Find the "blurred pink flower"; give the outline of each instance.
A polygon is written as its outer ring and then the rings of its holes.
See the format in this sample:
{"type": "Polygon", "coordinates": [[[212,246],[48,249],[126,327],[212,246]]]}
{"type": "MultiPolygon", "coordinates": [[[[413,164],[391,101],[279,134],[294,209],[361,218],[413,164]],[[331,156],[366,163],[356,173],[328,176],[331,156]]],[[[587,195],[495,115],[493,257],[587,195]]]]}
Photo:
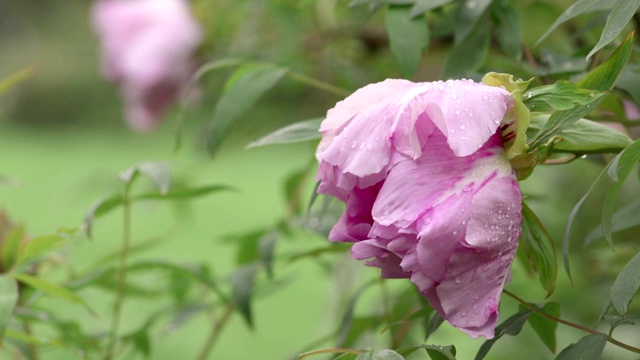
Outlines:
{"type": "Polygon", "coordinates": [[[92,11],[93,25],[101,41],[103,75],[109,80],[118,83],[125,101],[125,113],[130,126],[137,131],[149,131],[154,129],[169,106],[185,89],[196,68],[193,56],[203,37],[201,28],[190,12],[189,3],[185,0],[98,0],[94,5],[92,11]]]}
{"type": "Polygon", "coordinates": [[[366,265],[380,267],[384,278],[409,278],[445,319],[471,336],[492,338],[498,315],[498,304],[518,243],[522,209],[519,185],[505,153],[500,129],[506,112],[513,106],[513,98],[506,90],[466,80],[425,83],[414,83],[403,80],[386,80],[360,89],[330,110],[320,128],[323,138],[315,155],[320,163],[317,178],[320,183],[318,193],[334,195],[346,203],[346,210],[328,237],[333,241],[355,242],[351,255],[357,259],[370,259],[366,265]]]}

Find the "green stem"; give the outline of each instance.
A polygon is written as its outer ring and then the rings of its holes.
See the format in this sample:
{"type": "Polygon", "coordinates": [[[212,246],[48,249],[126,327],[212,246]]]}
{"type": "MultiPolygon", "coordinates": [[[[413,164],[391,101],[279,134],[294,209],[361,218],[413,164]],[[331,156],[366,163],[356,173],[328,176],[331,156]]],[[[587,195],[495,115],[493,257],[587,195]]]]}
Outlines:
{"type": "Polygon", "coordinates": [[[546,313],[542,312],[540,308],[527,302],[516,295],[505,289],[503,292],[517,301],[527,308],[535,312],[541,316],[556,322],[593,334],[603,334],[607,336],[607,341],[617,346],[625,349],[632,352],[640,354],[640,349],[627,344],[621,342],[611,337],[611,335],[602,333],[594,329],[590,328],[553,316],[546,313]]]}
{"type": "Polygon", "coordinates": [[[321,81],[298,73],[287,70],[287,75],[291,78],[311,86],[328,92],[334,94],[338,96],[345,97],[351,95],[351,92],[327,83],[321,81]]]}
{"type": "Polygon", "coordinates": [[[197,358],[197,360],[206,360],[210,354],[216,343],[222,330],[227,323],[234,311],[234,307],[232,303],[228,303],[223,314],[220,319],[216,321],[197,358]]]}
{"type": "Polygon", "coordinates": [[[129,187],[127,183],[125,190],[123,204],[123,232],[122,247],[120,256],[120,260],[117,272],[117,293],[112,315],[111,328],[109,334],[107,348],[104,357],[105,360],[109,360],[114,358],[118,332],[119,328],[126,289],[126,272],[128,255],[130,246],[131,230],[131,204],[129,196],[129,187]]]}
{"type": "Polygon", "coordinates": [[[361,353],[361,351],[347,348],[329,348],[327,349],[323,349],[306,352],[298,355],[299,360],[304,358],[307,357],[320,354],[335,353],[348,353],[355,354],[357,355],[361,353]]]}

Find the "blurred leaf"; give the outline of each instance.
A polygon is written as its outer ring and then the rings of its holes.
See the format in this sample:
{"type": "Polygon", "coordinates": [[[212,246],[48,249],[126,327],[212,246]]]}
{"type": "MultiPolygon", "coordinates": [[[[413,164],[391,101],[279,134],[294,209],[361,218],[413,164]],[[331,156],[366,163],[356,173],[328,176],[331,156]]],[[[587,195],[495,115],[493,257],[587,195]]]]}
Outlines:
{"type": "Polygon", "coordinates": [[[536,46],[543,40],[561,24],[579,15],[590,11],[600,0],[578,0],[566,9],[552,25],[538,40],[535,45],[536,46]]]}
{"type": "Polygon", "coordinates": [[[415,0],[410,14],[411,17],[415,17],[420,15],[427,11],[440,7],[444,5],[452,2],[454,0],[415,0]]]}
{"type": "MultiPolygon", "coordinates": [[[[153,248],[161,244],[166,239],[162,237],[156,237],[146,240],[137,242],[131,245],[128,249],[128,254],[129,256],[137,254],[153,248]]],[[[98,268],[103,267],[108,263],[120,260],[121,254],[121,249],[116,249],[99,258],[92,263],[93,268],[98,268]]]]}
{"type": "Polygon", "coordinates": [[[18,257],[20,247],[24,238],[25,234],[24,225],[20,224],[11,229],[11,230],[6,236],[4,240],[1,244],[2,258],[2,269],[5,273],[14,266],[18,257]]]}
{"type": "Polygon", "coordinates": [[[251,304],[253,296],[253,289],[258,267],[254,264],[250,264],[238,268],[231,273],[230,280],[232,291],[231,298],[236,307],[250,328],[254,326],[253,321],[252,308],[251,304]]]}
{"type": "Polygon", "coordinates": [[[570,345],[561,352],[554,360],[574,360],[578,359],[583,360],[599,360],[607,341],[607,335],[599,333],[597,334],[591,334],[582,338],[576,343],[570,345]]]}
{"type": "Polygon", "coordinates": [[[20,265],[38,258],[44,254],[49,252],[57,248],[64,239],[63,237],[56,235],[45,235],[43,236],[35,237],[26,242],[22,250],[19,255],[16,265],[20,265]]]}
{"type": "Polygon", "coordinates": [[[375,351],[369,350],[365,351],[359,354],[356,358],[356,360],[404,360],[405,358],[393,350],[387,349],[375,351]]]}
{"type": "Polygon", "coordinates": [[[456,360],[456,348],[452,345],[448,346],[432,345],[424,345],[421,347],[425,348],[431,360],[456,360]]]}
{"type": "Polygon", "coordinates": [[[456,25],[454,35],[456,47],[462,43],[468,37],[473,37],[473,32],[480,22],[485,20],[481,20],[486,10],[492,2],[492,0],[461,0],[456,16],[456,25]]]}
{"type": "Polygon", "coordinates": [[[539,111],[568,110],[577,105],[581,105],[585,106],[590,104],[597,98],[605,95],[605,93],[588,89],[581,88],[572,82],[564,80],[560,80],[550,85],[545,85],[533,88],[524,95],[524,100],[528,107],[533,111],[539,111]]]}
{"type": "Polygon", "coordinates": [[[268,232],[261,237],[258,242],[258,247],[261,261],[269,277],[273,279],[273,259],[276,245],[277,241],[281,238],[282,234],[280,230],[275,230],[268,232]]]}
{"type": "Polygon", "coordinates": [[[509,56],[517,60],[520,60],[522,56],[522,33],[520,19],[518,12],[514,5],[507,0],[500,0],[494,1],[491,7],[491,12],[495,25],[495,36],[502,50],[509,56]]]}
{"type": "Polygon", "coordinates": [[[301,259],[305,259],[311,257],[315,257],[319,255],[326,254],[336,253],[340,254],[348,251],[352,244],[348,243],[332,243],[329,245],[312,249],[299,253],[292,255],[288,260],[288,262],[293,262],[301,259]]]}
{"type": "Polygon", "coordinates": [[[361,295],[370,287],[379,282],[375,279],[374,281],[370,281],[361,286],[351,297],[347,303],[339,325],[337,343],[340,347],[347,346],[352,342],[347,341],[349,337],[357,337],[362,331],[366,330],[366,326],[355,334],[351,334],[354,321],[354,313],[355,307],[361,295]]]}
{"type": "Polygon", "coordinates": [[[30,78],[35,72],[35,67],[31,66],[26,68],[12,74],[8,77],[0,80],[0,96],[4,95],[8,91],[22,82],[30,78]]]}
{"type": "MultiPolygon", "coordinates": [[[[640,199],[635,199],[612,215],[612,225],[611,229],[612,233],[628,229],[632,227],[640,225],[640,207],[640,199]]],[[[594,241],[603,237],[602,227],[600,226],[592,230],[587,236],[585,240],[585,246],[593,242],[594,241]]]]}
{"type": "Polygon", "coordinates": [[[444,319],[438,312],[434,312],[428,324],[427,323],[427,327],[424,340],[426,343],[426,341],[440,326],[444,321],[444,319]]]}
{"type": "Polygon", "coordinates": [[[495,337],[484,342],[476,355],[475,360],[480,360],[484,359],[496,341],[500,339],[505,334],[513,336],[518,335],[523,326],[532,312],[531,310],[524,310],[513,315],[495,328],[495,337]]]}
{"type": "Polygon", "coordinates": [[[535,213],[534,213],[523,200],[522,221],[521,225],[522,231],[520,238],[520,243],[523,247],[531,264],[536,272],[539,274],[540,282],[547,293],[547,297],[553,293],[556,285],[557,269],[556,253],[553,241],[549,234],[535,213]]]}
{"type": "Polygon", "coordinates": [[[444,80],[463,77],[470,72],[478,69],[484,62],[488,53],[490,42],[490,27],[486,17],[477,22],[476,26],[470,34],[450,51],[445,62],[442,77],[444,80]]]}
{"type": "Polygon", "coordinates": [[[398,62],[403,76],[408,79],[412,77],[420,63],[423,49],[429,46],[429,28],[426,20],[424,16],[419,16],[412,19],[410,15],[411,9],[409,6],[398,6],[388,5],[386,12],[385,23],[389,38],[391,51],[398,62]]]}
{"type": "Polygon", "coordinates": [[[313,119],[297,122],[277,130],[259,139],[252,142],[246,146],[246,149],[275,144],[286,144],[307,141],[321,138],[321,134],[319,131],[320,124],[324,118],[315,118],[313,119]]]}
{"type": "Polygon", "coordinates": [[[615,39],[615,37],[621,33],[624,28],[636,12],[640,4],[640,0],[619,0],[612,10],[607,19],[606,25],[596,46],[591,50],[587,56],[589,58],[598,51],[615,39]]]}
{"type": "MultiPolygon", "coordinates": [[[[556,135],[562,139],[562,141],[555,143],[552,150],[556,151],[580,154],[590,154],[613,153],[621,151],[633,142],[627,135],[602,124],[586,119],[580,119],[575,123],[556,135]]],[[[529,130],[533,132],[538,131],[543,127],[549,116],[545,114],[540,114],[531,118],[531,122],[529,130]]]]}
{"type": "Polygon", "coordinates": [[[149,335],[147,329],[143,329],[134,333],[129,336],[133,345],[135,350],[141,353],[145,358],[149,358],[151,354],[151,343],[149,335]]]}
{"type": "Polygon", "coordinates": [[[630,94],[636,104],[640,104],[640,75],[638,72],[640,69],[636,64],[628,63],[623,70],[617,82],[616,83],[616,87],[625,91],[630,94]]]}
{"type": "Polygon", "coordinates": [[[13,311],[18,301],[18,287],[14,278],[6,275],[0,275],[0,343],[4,335],[5,331],[11,319],[13,311]]]}
{"type": "Polygon", "coordinates": [[[276,85],[279,81],[286,73],[285,69],[269,65],[246,65],[235,71],[226,83],[222,94],[215,107],[208,142],[209,151],[211,155],[215,154],[226,136],[232,124],[239,119],[248,111],[252,108],[262,95],[276,85]]]}
{"type": "Polygon", "coordinates": [[[124,171],[120,175],[121,180],[130,185],[134,181],[138,174],[145,176],[153,182],[158,188],[161,194],[166,194],[169,190],[171,175],[169,163],[157,162],[143,162],[124,171]]]}
{"type": "Polygon", "coordinates": [[[86,302],[70,290],[62,286],[50,282],[41,278],[21,273],[23,274],[11,274],[15,279],[27,285],[36,290],[42,291],[44,293],[53,297],[56,297],[73,303],[82,305],[91,312],[93,312],[86,302]]]}
{"type": "Polygon", "coordinates": [[[607,315],[603,318],[612,326],[612,330],[619,326],[624,325],[636,325],[640,319],[640,314],[634,314],[630,315],[626,313],[624,316],[618,315],[607,315]]]}
{"type": "Polygon", "coordinates": [[[629,261],[618,275],[612,287],[610,294],[611,303],[614,309],[621,315],[625,315],[628,310],[628,307],[633,298],[640,288],[640,253],[638,253],[629,261]]]}
{"type": "MultiPolygon", "coordinates": [[[[538,336],[551,352],[555,354],[556,348],[556,334],[557,322],[542,316],[536,312],[532,312],[528,319],[528,322],[535,331],[538,336]]],[[[560,304],[555,302],[551,302],[544,305],[540,310],[542,312],[560,319],[560,304]]],[[[520,311],[526,310],[525,306],[520,304],[520,311]]]]}
{"type": "Polygon", "coordinates": [[[36,336],[22,332],[16,331],[10,330],[12,329],[7,329],[5,333],[5,337],[21,341],[22,342],[30,344],[54,346],[60,348],[66,347],[61,342],[54,340],[49,339],[51,338],[46,337],[42,337],[36,336]]]}
{"type": "Polygon", "coordinates": [[[607,91],[613,88],[618,78],[629,59],[632,52],[633,46],[634,34],[632,33],[627,36],[623,42],[604,63],[601,64],[591,71],[583,78],[577,82],[577,85],[582,88],[603,91],[607,91]]]}

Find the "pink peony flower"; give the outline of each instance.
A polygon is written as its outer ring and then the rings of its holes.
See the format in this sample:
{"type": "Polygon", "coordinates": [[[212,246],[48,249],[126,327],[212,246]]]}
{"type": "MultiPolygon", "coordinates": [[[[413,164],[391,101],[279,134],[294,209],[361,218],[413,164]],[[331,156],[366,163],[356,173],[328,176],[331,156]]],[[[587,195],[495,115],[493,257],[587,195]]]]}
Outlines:
{"type": "Polygon", "coordinates": [[[193,55],[202,40],[202,30],[191,14],[188,2],[184,0],[98,0],[92,10],[93,25],[101,40],[102,60],[102,71],[105,78],[119,84],[125,101],[125,114],[130,126],[137,131],[149,131],[154,129],[169,106],[184,90],[195,70],[193,55]]]}
{"type": "MultiPolygon", "coordinates": [[[[360,89],[330,110],[320,128],[323,138],[317,150],[319,193],[333,195],[346,203],[346,210],[329,235],[331,241],[354,242],[351,255],[356,259],[371,259],[365,264],[381,268],[384,278],[410,278],[430,303],[447,321],[473,337],[493,338],[498,314],[498,304],[518,243],[521,218],[521,193],[515,175],[505,154],[501,129],[507,128],[502,119],[515,102],[507,90],[465,80],[425,83],[415,83],[403,80],[386,80],[360,89]]],[[[505,141],[513,135],[507,133],[505,141]]]]}

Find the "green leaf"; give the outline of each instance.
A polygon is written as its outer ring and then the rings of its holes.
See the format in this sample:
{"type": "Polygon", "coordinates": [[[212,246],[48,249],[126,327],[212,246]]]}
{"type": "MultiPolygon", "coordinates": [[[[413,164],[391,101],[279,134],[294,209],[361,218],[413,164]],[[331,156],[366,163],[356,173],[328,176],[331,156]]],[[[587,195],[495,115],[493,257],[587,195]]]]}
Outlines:
{"type": "Polygon", "coordinates": [[[447,346],[432,345],[430,346],[421,346],[425,348],[431,360],[456,360],[456,350],[453,345],[447,346]]]}
{"type": "Polygon", "coordinates": [[[237,309],[247,324],[250,328],[254,328],[252,309],[252,303],[255,278],[257,274],[258,268],[255,264],[249,264],[236,269],[230,276],[231,290],[232,288],[231,298],[237,309]]]}
{"type": "Polygon", "coordinates": [[[468,37],[473,36],[473,32],[477,26],[482,20],[481,20],[487,9],[492,2],[492,0],[461,0],[456,16],[456,25],[454,35],[455,41],[455,45],[460,45],[468,37]]]}
{"type": "Polygon", "coordinates": [[[246,147],[246,149],[275,144],[284,144],[308,141],[318,139],[322,136],[319,130],[320,123],[322,122],[323,118],[316,118],[299,122],[292,124],[277,130],[261,138],[250,143],[246,147]]]}
{"type": "Polygon", "coordinates": [[[73,303],[82,305],[90,311],[91,313],[92,311],[88,305],[80,297],[70,290],[62,286],[50,282],[41,278],[22,273],[20,274],[12,274],[13,277],[20,282],[25,284],[48,295],[62,299],[73,303]]]}
{"type": "Polygon", "coordinates": [[[130,185],[134,181],[138,174],[145,176],[155,184],[163,195],[169,191],[170,182],[171,178],[170,167],[168,163],[160,162],[143,162],[124,171],[120,175],[121,180],[130,185]]]}
{"type": "Polygon", "coordinates": [[[1,245],[2,259],[2,270],[5,272],[13,268],[17,260],[20,248],[25,235],[24,225],[20,224],[12,228],[10,232],[6,236],[4,240],[1,245]]]}
{"type": "Polygon", "coordinates": [[[26,262],[36,259],[42,255],[57,248],[64,239],[63,237],[56,235],[44,235],[32,239],[27,242],[24,246],[18,258],[16,265],[20,265],[26,262]]]}
{"type": "Polygon", "coordinates": [[[208,144],[209,151],[211,155],[215,154],[233,123],[238,120],[248,111],[252,108],[262,95],[276,85],[282,77],[286,74],[286,70],[275,66],[267,65],[246,65],[235,71],[225,85],[223,93],[217,103],[214,111],[208,144]]]}
{"type": "Polygon", "coordinates": [[[541,112],[559,110],[568,110],[577,105],[581,105],[585,106],[591,104],[598,97],[604,96],[605,93],[589,89],[580,88],[575,83],[564,80],[560,80],[551,85],[545,85],[534,88],[527,92],[524,97],[524,101],[531,110],[541,112]]]}
{"type": "Polygon", "coordinates": [[[596,4],[597,4],[602,0],[578,0],[566,9],[552,25],[538,40],[535,45],[536,46],[542,41],[561,24],[569,20],[574,18],[579,15],[586,13],[592,10],[596,4]]]}
{"type": "Polygon", "coordinates": [[[523,326],[532,312],[531,310],[524,310],[513,315],[495,328],[495,337],[484,342],[476,355],[475,360],[480,360],[484,359],[496,341],[500,339],[505,334],[513,336],[518,335],[523,326]]]}
{"type": "Polygon", "coordinates": [[[640,253],[638,253],[627,263],[616,279],[610,293],[610,298],[613,308],[621,315],[625,315],[628,310],[628,307],[633,298],[640,288],[640,253]]]}
{"type": "Polygon", "coordinates": [[[433,9],[435,9],[444,5],[452,2],[454,0],[414,0],[414,4],[411,10],[411,17],[415,17],[433,9]]]}
{"type": "Polygon", "coordinates": [[[438,312],[434,312],[427,326],[425,337],[425,341],[435,332],[444,321],[444,319],[438,312]]]}
{"type": "MultiPolygon", "coordinates": [[[[555,143],[552,150],[556,151],[579,154],[591,154],[616,153],[621,151],[633,142],[627,135],[602,124],[586,119],[580,119],[575,123],[556,135],[563,140],[555,143]]],[[[530,131],[539,131],[550,117],[545,114],[540,114],[531,118],[530,131]]]]}
{"type": "Polygon", "coordinates": [[[462,77],[473,71],[477,70],[485,61],[488,53],[490,42],[490,25],[486,17],[477,22],[476,26],[470,34],[450,51],[444,65],[442,77],[444,80],[449,79],[462,77]]]}
{"type": "MultiPolygon", "coordinates": [[[[640,199],[636,199],[613,214],[612,219],[612,225],[611,229],[612,233],[624,230],[640,225],[640,207],[640,199]]],[[[600,226],[594,229],[585,237],[585,247],[594,241],[603,237],[602,227],[600,226]]]]}
{"type": "Polygon", "coordinates": [[[280,230],[274,230],[269,232],[268,232],[261,237],[258,242],[258,247],[260,258],[268,276],[271,278],[273,277],[273,259],[276,245],[277,241],[281,238],[282,234],[280,230]]]}
{"type": "Polygon", "coordinates": [[[604,63],[601,64],[591,71],[583,78],[577,82],[577,85],[582,88],[603,91],[607,91],[613,88],[626,63],[627,63],[632,52],[634,34],[632,33],[627,36],[623,42],[604,63]]]}
{"type": "Polygon", "coordinates": [[[640,0],[619,0],[612,10],[607,19],[606,25],[596,46],[591,50],[587,56],[589,58],[598,51],[616,38],[621,32],[634,15],[640,5],[640,0]]]}
{"type": "MultiPolygon", "coordinates": [[[[404,360],[406,359],[395,351],[390,349],[383,349],[381,350],[375,351],[370,358],[366,358],[366,359],[375,360],[404,360]]],[[[360,358],[359,356],[358,359],[360,358]]]]}
{"type": "MultiPolygon", "coordinates": [[[[534,330],[538,336],[551,352],[555,354],[556,348],[556,334],[557,322],[544,317],[536,312],[533,312],[528,319],[528,323],[534,330]]],[[[543,313],[559,318],[560,316],[560,304],[555,302],[551,302],[544,305],[540,310],[543,313]]],[[[520,307],[520,311],[526,310],[523,304],[520,307]]]]}
{"type": "Polygon", "coordinates": [[[540,282],[545,290],[547,290],[547,297],[551,295],[554,291],[556,283],[557,271],[557,264],[555,247],[552,239],[535,213],[523,201],[523,204],[520,243],[523,247],[531,264],[536,272],[539,274],[540,282]]]}
{"type": "Polygon", "coordinates": [[[5,331],[11,319],[13,311],[18,301],[18,287],[14,278],[6,275],[0,275],[0,342],[4,336],[5,331]]]}
{"type": "Polygon", "coordinates": [[[407,6],[397,6],[389,5],[386,11],[385,24],[389,37],[391,51],[398,62],[402,73],[405,78],[411,78],[419,65],[422,57],[422,52],[429,44],[429,28],[425,18],[422,15],[412,19],[410,15],[411,8],[407,6]]]}
{"type": "Polygon", "coordinates": [[[518,11],[512,3],[506,0],[501,0],[497,1],[494,1],[491,7],[491,12],[495,25],[495,36],[502,50],[509,56],[517,60],[520,60],[522,56],[522,33],[520,19],[518,11]]]}
{"type": "Polygon", "coordinates": [[[576,343],[570,345],[561,352],[554,360],[599,360],[607,341],[607,335],[599,333],[597,334],[591,334],[582,338],[576,343]]]}
{"type": "Polygon", "coordinates": [[[377,279],[376,281],[370,281],[359,288],[352,296],[349,300],[347,304],[344,312],[339,326],[337,343],[341,346],[345,345],[350,334],[353,323],[355,306],[360,297],[368,288],[377,283],[377,279]]]}

